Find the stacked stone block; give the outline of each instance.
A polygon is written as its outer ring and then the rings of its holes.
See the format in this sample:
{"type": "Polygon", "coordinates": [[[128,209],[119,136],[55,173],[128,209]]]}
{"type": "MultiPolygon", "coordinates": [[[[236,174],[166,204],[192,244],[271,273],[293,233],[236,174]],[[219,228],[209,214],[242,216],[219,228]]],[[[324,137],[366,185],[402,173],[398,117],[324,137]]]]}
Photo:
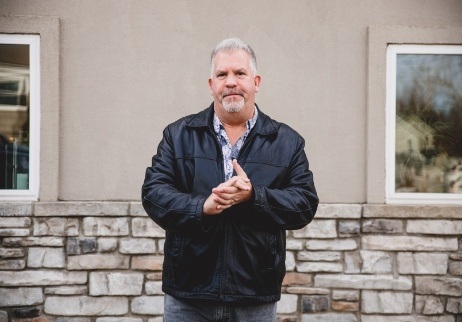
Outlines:
{"type": "MultiPolygon", "coordinates": [[[[304,229],[287,232],[286,275],[283,284],[282,297],[278,305],[278,320],[288,322],[318,321],[367,322],[462,322],[462,208],[455,206],[416,206],[323,204],[311,224],[304,229]]],[[[163,294],[161,288],[164,236],[164,231],[148,218],[139,202],[12,202],[0,204],[0,322],[12,321],[19,322],[65,321],[78,322],[161,322],[163,313],[163,294]]]]}

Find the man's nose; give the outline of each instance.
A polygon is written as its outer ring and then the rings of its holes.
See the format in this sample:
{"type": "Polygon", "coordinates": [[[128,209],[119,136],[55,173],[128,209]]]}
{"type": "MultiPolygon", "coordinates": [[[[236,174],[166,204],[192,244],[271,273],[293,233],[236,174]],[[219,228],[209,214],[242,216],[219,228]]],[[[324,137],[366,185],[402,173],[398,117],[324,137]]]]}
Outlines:
{"type": "Polygon", "coordinates": [[[229,87],[233,87],[237,85],[236,79],[234,75],[229,75],[226,77],[226,81],[225,85],[229,87]]]}

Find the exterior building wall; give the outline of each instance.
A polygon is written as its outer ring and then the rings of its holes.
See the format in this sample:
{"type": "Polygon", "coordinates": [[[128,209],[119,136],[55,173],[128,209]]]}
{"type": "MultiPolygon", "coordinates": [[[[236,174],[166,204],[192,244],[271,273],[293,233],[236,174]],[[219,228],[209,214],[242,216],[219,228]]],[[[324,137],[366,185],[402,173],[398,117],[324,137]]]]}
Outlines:
{"type": "MultiPolygon", "coordinates": [[[[462,5],[461,0],[352,0],[346,1],[293,0],[290,4],[276,0],[190,1],[131,0],[123,1],[104,0],[96,1],[86,0],[60,1],[0,0],[0,32],[39,33],[43,40],[50,40],[44,46],[43,62],[41,148],[41,201],[68,200],[139,200],[139,192],[145,169],[154,153],[164,127],[178,118],[204,109],[212,101],[207,83],[209,75],[209,56],[212,49],[223,38],[240,37],[253,47],[257,55],[259,72],[262,76],[262,83],[256,99],[263,111],[277,120],[288,124],[300,132],[307,142],[307,150],[321,199],[324,203],[359,203],[370,202],[367,189],[376,189],[376,184],[381,184],[383,168],[377,160],[370,166],[371,157],[380,158],[384,140],[379,138],[383,124],[381,96],[385,90],[380,81],[384,80],[386,42],[375,41],[381,37],[368,34],[371,26],[408,26],[410,30],[397,32],[390,40],[394,43],[421,40],[441,27],[461,27],[462,5]],[[48,36],[37,25],[41,21],[51,29],[48,36]],[[371,108],[379,110],[378,114],[370,113],[371,108]],[[415,27],[428,28],[421,32],[415,27]],[[375,173],[378,178],[367,178],[375,173]]],[[[460,40],[460,31],[445,32],[460,40]]],[[[447,39],[439,34],[434,39],[447,39]]]]}
{"type": "Polygon", "coordinates": [[[263,82],[256,101],[265,113],[293,127],[306,139],[308,156],[322,204],[313,222],[305,229],[287,232],[287,272],[277,313],[281,322],[333,321],[344,322],[462,322],[462,207],[455,206],[385,205],[385,138],[386,52],[388,44],[462,44],[462,4],[460,0],[415,0],[401,1],[379,0],[295,0],[288,3],[274,0],[228,1],[85,0],[61,1],[0,0],[0,33],[41,35],[40,197],[38,202],[0,202],[0,322],[158,322],[162,321],[163,295],[161,290],[164,232],[147,217],[138,201],[145,168],[149,166],[164,127],[178,118],[205,108],[211,101],[207,84],[210,50],[225,37],[240,37],[255,49],[263,82]]]}
{"type": "MultiPolygon", "coordinates": [[[[459,206],[400,206],[364,204],[322,204],[314,221],[304,229],[287,232],[287,274],[283,284],[283,294],[278,306],[279,321],[294,322],[312,321],[373,322],[462,322],[462,221],[459,206]]],[[[163,307],[163,294],[161,290],[164,232],[145,213],[139,202],[40,202],[36,203],[0,203],[0,322],[12,321],[21,322],[63,321],[78,322],[153,322],[162,321],[163,307]]]]}

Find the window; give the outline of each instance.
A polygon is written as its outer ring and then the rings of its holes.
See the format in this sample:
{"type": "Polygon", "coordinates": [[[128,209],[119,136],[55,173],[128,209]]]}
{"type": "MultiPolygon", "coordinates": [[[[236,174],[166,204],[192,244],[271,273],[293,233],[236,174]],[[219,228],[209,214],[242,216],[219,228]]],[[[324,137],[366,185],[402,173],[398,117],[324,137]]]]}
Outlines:
{"type": "Polygon", "coordinates": [[[389,45],[387,51],[386,141],[386,201],[392,203],[462,203],[462,46],[438,45],[389,45]]]}
{"type": "MultiPolygon", "coordinates": [[[[461,204],[460,195],[448,193],[416,193],[412,192],[406,193],[407,198],[401,198],[391,187],[394,182],[394,173],[390,175],[390,160],[395,161],[394,139],[388,137],[391,131],[390,124],[395,128],[395,123],[385,122],[389,117],[390,110],[387,104],[394,101],[389,97],[396,89],[396,84],[391,86],[387,82],[390,78],[387,61],[390,48],[394,46],[400,47],[409,46],[433,48],[442,48],[446,46],[453,48],[460,47],[462,43],[462,27],[452,27],[448,26],[440,27],[394,26],[381,26],[368,26],[367,93],[367,152],[365,157],[367,162],[366,183],[366,202],[371,204],[396,203],[406,204],[417,203],[426,204],[457,203],[461,204]],[[390,142],[393,142],[393,148],[390,148],[390,142]]],[[[446,55],[451,53],[441,52],[427,52],[427,54],[441,54],[446,55]]],[[[414,52],[398,52],[402,54],[418,54],[414,52]]]]}
{"type": "MultiPolygon", "coordinates": [[[[1,16],[0,33],[0,44],[19,45],[25,45],[29,50],[29,122],[29,152],[28,189],[0,189],[0,201],[11,201],[15,200],[26,201],[55,201],[59,199],[59,169],[60,155],[59,150],[60,144],[59,137],[60,115],[59,111],[60,103],[60,74],[59,70],[60,62],[60,24],[58,18],[45,16],[6,16],[1,16]]],[[[24,109],[15,104],[16,107],[3,107],[7,109],[24,109]]],[[[5,174],[0,171],[0,178],[5,174]]],[[[19,101],[21,107],[21,97],[19,101]]]]}
{"type": "Polygon", "coordinates": [[[40,135],[39,131],[40,121],[40,71],[39,67],[40,57],[40,35],[22,35],[0,34],[0,195],[7,198],[38,199],[39,175],[39,167],[40,135]]]}

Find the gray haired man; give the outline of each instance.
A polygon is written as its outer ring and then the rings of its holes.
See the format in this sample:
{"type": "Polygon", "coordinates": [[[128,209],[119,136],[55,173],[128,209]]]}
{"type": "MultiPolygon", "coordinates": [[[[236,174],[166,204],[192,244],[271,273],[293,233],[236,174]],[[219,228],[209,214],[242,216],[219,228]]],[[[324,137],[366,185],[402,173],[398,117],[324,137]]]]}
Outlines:
{"type": "Polygon", "coordinates": [[[287,229],[299,229],[310,223],[316,213],[318,199],[307,157],[304,150],[304,139],[291,128],[270,118],[254,102],[261,83],[261,76],[257,74],[257,63],[254,51],[240,39],[233,38],[221,41],[212,52],[209,85],[213,103],[206,109],[196,114],[184,117],[166,127],[151,166],[147,168],[142,191],[143,206],[150,217],[167,232],[164,249],[163,288],[165,295],[164,321],[256,321],[267,322],[276,320],[276,302],[280,299],[282,281],[285,274],[285,238],[287,229]]]}

